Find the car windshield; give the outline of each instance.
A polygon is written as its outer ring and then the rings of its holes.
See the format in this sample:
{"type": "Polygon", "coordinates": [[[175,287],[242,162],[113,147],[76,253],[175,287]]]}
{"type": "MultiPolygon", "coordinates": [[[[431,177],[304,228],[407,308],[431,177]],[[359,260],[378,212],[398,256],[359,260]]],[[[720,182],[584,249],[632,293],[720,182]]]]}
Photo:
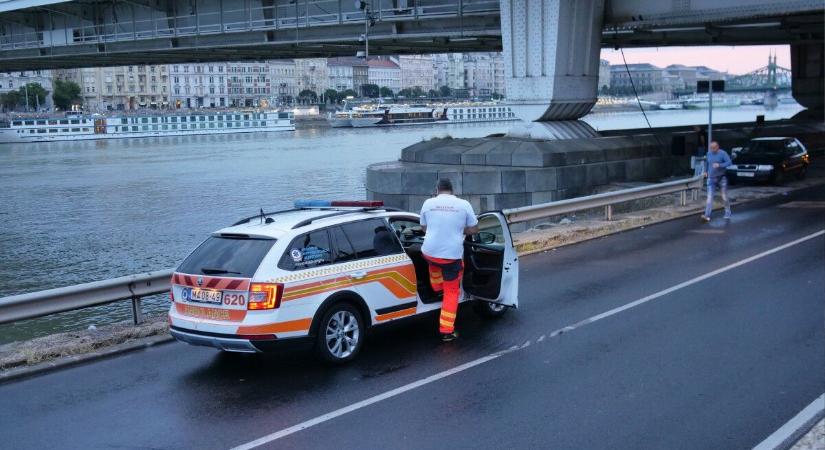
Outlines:
{"type": "Polygon", "coordinates": [[[748,146],[744,147],[741,152],[745,154],[780,154],[785,151],[787,143],[783,140],[759,140],[755,141],[751,141],[748,146]]]}
{"type": "Polygon", "coordinates": [[[262,239],[212,236],[205,241],[183,261],[176,271],[189,274],[200,274],[214,276],[241,277],[248,278],[252,277],[264,258],[276,241],[275,239],[262,239]]]}

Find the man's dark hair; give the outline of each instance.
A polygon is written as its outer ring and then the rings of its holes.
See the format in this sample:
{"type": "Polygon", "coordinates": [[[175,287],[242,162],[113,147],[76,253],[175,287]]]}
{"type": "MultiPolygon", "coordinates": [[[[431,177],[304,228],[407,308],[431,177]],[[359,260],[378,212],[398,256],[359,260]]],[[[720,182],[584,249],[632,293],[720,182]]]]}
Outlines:
{"type": "Polygon", "coordinates": [[[442,178],[438,180],[437,186],[437,190],[440,192],[452,192],[453,188],[452,184],[450,180],[446,178],[442,178]]]}

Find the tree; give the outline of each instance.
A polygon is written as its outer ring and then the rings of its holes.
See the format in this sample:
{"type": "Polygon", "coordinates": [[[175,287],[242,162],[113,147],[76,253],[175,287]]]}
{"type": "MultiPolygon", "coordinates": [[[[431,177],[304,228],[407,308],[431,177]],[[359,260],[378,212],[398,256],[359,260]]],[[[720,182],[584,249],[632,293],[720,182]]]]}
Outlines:
{"type": "Polygon", "coordinates": [[[381,87],[379,92],[381,97],[393,97],[394,95],[393,91],[390,88],[386,87],[381,87]]]}
{"type": "Polygon", "coordinates": [[[56,79],[53,83],[54,90],[53,95],[53,99],[55,106],[62,110],[70,110],[73,103],[81,103],[81,89],[79,85],[73,81],[56,79]]]}
{"type": "Polygon", "coordinates": [[[421,87],[417,86],[414,86],[412,89],[412,96],[415,97],[420,97],[425,94],[424,93],[421,87]]]}
{"type": "Polygon", "coordinates": [[[398,96],[401,97],[408,98],[412,96],[412,90],[409,88],[404,88],[398,92],[398,96]]]}
{"type": "Polygon", "coordinates": [[[440,96],[443,97],[450,97],[452,93],[452,90],[447,86],[442,86],[439,88],[440,96]]]}
{"type": "Polygon", "coordinates": [[[439,97],[439,92],[433,89],[430,89],[427,94],[429,98],[435,98],[439,97]]]}
{"type": "Polygon", "coordinates": [[[504,98],[503,95],[496,92],[493,92],[491,95],[491,99],[496,100],[501,100],[504,98]]]}
{"type": "Polygon", "coordinates": [[[339,101],[345,99],[349,97],[357,97],[358,95],[355,91],[351,89],[348,89],[343,91],[338,94],[339,101]]]}
{"type": "Polygon", "coordinates": [[[339,92],[334,89],[326,89],[323,94],[324,100],[325,102],[330,103],[337,103],[339,100],[339,92]]]}
{"type": "Polygon", "coordinates": [[[298,97],[302,103],[312,103],[317,102],[317,94],[313,91],[308,89],[304,89],[299,93],[298,97]]]}
{"type": "Polygon", "coordinates": [[[45,100],[48,93],[39,83],[27,83],[26,85],[22,86],[17,90],[22,99],[21,103],[26,104],[28,108],[36,108],[45,104],[45,100]],[[28,96],[28,102],[26,101],[28,96]]]}
{"type": "Polygon", "coordinates": [[[363,84],[362,87],[362,93],[364,97],[368,97],[375,98],[379,96],[380,92],[378,85],[374,84],[363,84]]]}
{"type": "Polygon", "coordinates": [[[22,98],[17,91],[11,91],[4,94],[0,94],[0,104],[2,104],[3,108],[7,110],[14,110],[22,102],[22,98]]]}

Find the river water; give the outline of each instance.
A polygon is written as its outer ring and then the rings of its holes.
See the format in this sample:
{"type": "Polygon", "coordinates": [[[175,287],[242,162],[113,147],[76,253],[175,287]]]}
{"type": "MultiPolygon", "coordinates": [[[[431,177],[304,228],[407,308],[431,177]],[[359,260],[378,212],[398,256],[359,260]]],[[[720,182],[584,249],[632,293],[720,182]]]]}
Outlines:
{"type": "MultiPolygon", "coordinates": [[[[372,163],[398,159],[402,148],[433,136],[477,137],[506,132],[513,122],[491,123],[361,129],[301,128],[292,133],[272,133],[0,145],[0,296],[22,293],[173,267],[210,232],[260,210],[288,209],[295,198],[363,199],[366,166],[372,163]]],[[[129,302],[118,303],[0,326],[0,343],[130,319],[129,302]]],[[[782,105],[768,112],[758,105],[714,111],[714,123],[753,121],[757,114],[765,114],[767,121],[790,117],[801,109],[798,105],[782,105]]],[[[583,119],[599,130],[646,127],[643,115],[637,112],[595,113],[583,119]]],[[[652,127],[707,123],[707,110],[683,111],[647,111],[652,127]]],[[[145,311],[160,314],[168,307],[166,295],[144,300],[145,311]]]]}

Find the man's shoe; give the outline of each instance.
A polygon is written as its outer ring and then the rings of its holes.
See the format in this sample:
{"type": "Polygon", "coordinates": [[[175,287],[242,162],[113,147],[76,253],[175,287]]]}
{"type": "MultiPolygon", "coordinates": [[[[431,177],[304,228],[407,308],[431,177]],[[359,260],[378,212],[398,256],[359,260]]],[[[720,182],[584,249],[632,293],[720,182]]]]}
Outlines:
{"type": "Polygon", "coordinates": [[[443,333],[441,338],[442,342],[451,342],[458,338],[458,333],[456,332],[452,332],[452,333],[444,334],[443,333]]]}
{"type": "Polygon", "coordinates": [[[723,217],[726,221],[727,220],[731,219],[732,215],[731,212],[726,212],[723,217]]]}
{"type": "Polygon", "coordinates": [[[710,217],[703,215],[701,217],[701,221],[704,223],[709,223],[711,221],[710,217]]]}

